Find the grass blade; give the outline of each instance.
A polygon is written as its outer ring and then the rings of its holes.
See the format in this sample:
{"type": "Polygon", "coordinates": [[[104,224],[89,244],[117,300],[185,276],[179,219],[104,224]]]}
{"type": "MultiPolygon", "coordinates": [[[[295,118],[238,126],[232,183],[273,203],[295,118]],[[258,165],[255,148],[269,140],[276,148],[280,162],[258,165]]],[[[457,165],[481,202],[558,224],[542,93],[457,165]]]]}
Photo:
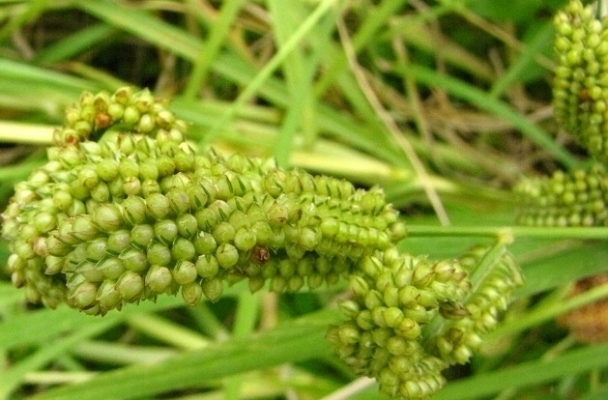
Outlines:
{"type": "Polygon", "coordinates": [[[415,79],[424,84],[429,86],[440,87],[446,90],[455,97],[463,99],[481,109],[496,115],[509,122],[518,129],[532,141],[544,149],[567,167],[572,168],[580,163],[570,153],[560,146],[545,132],[540,128],[532,123],[523,116],[499,100],[492,97],[482,90],[474,87],[456,79],[421,66],[414,65],[403,67],[397,67],[400,73],[412,75],[415,79]]]}
{"type": "Polygon", "coordinates": [[[608,344],[586,347],[568,352],[551,360],[537,360],[524,363],[495,372],[480,374],[470,378],[459,381],[452,381],[433,398],[437,400],[456,400],[473,399],[491,395],[507,389],[518,388],[542,383],[568,376],[579,374],[593,369],[608,366],[608,358],[606,354],[608,350],[608,344]]]}
{"type": "Polygon", "coordinates": [[[199,351],[191,352],[152,366],[137,366],[120,369],[100,375],[82,384],[77,384],[48,391],[32,398],[32,400],[79,400],[85,397],[89,400],[105,400],[110,398],[116,400],[140,398],[178,389],[201,385],[207,382],[251,370],[268,367],[286,362],[295,362],[323,356],[331,351],[329,345],[323,338],[328,325],[339,320],[339,313],[326,311],[312,314],[283,326],[246,337],[221,342],[199,351]]]}

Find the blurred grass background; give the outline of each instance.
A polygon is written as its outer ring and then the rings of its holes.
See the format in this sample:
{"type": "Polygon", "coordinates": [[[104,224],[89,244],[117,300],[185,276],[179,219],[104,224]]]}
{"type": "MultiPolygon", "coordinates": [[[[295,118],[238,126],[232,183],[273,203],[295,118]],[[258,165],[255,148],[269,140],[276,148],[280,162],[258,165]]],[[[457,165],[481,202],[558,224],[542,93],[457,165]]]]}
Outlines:
{"type": "MultiPolygon", "coordinates": [[[[403,250],[438,258],[456,256],[472,244],[492,240],[474,234],[474,228],[513,224],[514,206],[510,188],[522,174],[539,174],[583,164],[586,156],[553,121],[551,107],[552,17],[565,0],[516,0],[509,2],[474,0],[268,0],[264,1],[158,0],[0,0],[0,201],[6,205],[14,184],[44,162],[53,127],[62,124],[63,109],[75,101],[83,90],[112,90],[124,85],[151,88],[158,97],[172,98],[171,109],[191,124],[191,139],[202,146],[213,145],[222,151],[276,158],[279,164],[350,179],[360,186],[381,185],[411,226],[437,227],[450,225],[464,230],[436,238],[414,233],[402,243],[403,250]]],[[[102,318],[88,317],[67,309],[47,310],[24,304],[22,293],[12,288],[7,271],[0,270],[0,399],[383,399],[372,382],[357,380],[340,362],[322,338],[328,325],[340,321],[334,302],[342,287],[294,295],[250,294],[240,285],[230,288],[220,302],[189,309],[174,297],[129,308],[102,318]]],[[[499,399],[601,399],[608,394],[603,376],[608,365],[607,345],[591,346],[579,344],[553,319],[571,309],[607,296],[604,288],[566,299],[567,286],[578,279],[608,270],[605,241],[582,241],[579,234],[555,239],[547,229],[534,235],[517,235],[512,249],[527,278],[503,324],[471,364],[448,371],[451,381],[436,399],[494,398],[499,399]]],[[[0,265],[4,268],[8,249],[0,245],[0,265]]]]}

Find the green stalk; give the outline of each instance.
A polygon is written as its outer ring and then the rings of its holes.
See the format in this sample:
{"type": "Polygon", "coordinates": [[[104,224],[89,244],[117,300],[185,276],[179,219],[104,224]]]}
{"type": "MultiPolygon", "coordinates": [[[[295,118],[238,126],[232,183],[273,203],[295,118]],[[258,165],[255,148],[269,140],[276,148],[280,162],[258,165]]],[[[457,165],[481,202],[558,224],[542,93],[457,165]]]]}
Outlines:
{"type": "Polygon", "coordinates": [[[127,319],[127,324],[141,332],[164,342],[185,350],[194,350],[209,346],[209,341],[204,338],[200,335],[179,325],[170,322],[158,316],[151,314],[138,314],[127,319]]]}
{"type": "MultiPolygon", "coordinates": [[[[234,338],[246,338],[253,332],[257,321],[259,312],[260,294],[259,292],[252,294],[243,291],[238,297],[238,306],[237,306],[234,326],[232,332],[234,338]]],[[[241,373],[228,378],[225,387],[225,400],[239,400],[241,391],[243,377],[241,373]]]]}
{"type": "Polygon", "coordinates": [[[73,354],[90,361],[115,365],[144,364],[151,364],[165,360],[177,354],[175,350],[164,347],[142,346],[130,344],[106,342],[100,341],[87,341],[75,347],[72,351],[73,354]]]}
{"type": "Polygon", "coordinates": [[[513,237],[514,239],[531,238],[560,239],[606,239],[608,236],[608,227],[541,227],[507,226],[502,227],[492,226],[450,226],[444,227],[436,226],[414,225],[408,225],[408,237],[484,237],[495,238],[503,236],[508,237],[513,237]]]}
{"type": "Polygon", "coordinates": [[[83,327],[76,331],[62,338],[53,341],[41,347],[28,357],[24,358],[7,370],[0,374],[0,399],[7,399],[12,398],[11,394],[20,384],[26,374],[41,368],[77,344],[85,340],[101,333],[120,322],[121,316],[116,316],[100,320],[83,327]]]}
{"type": "Polygon", "coordinates": [[[25,375],[24,382],[33,385],[49,385],[68,384],[72,384],[87,381],[97,374],[94,372],[83,371],[73,372],[62,372],[53,371],[49,372],[32,372],[25,375]]]}
{"type": "Polygon", "coordinates": [[[216,341],[221,341],[229,339],[230,335],[229,331],[224,326],[220,320],[216,316],[210,308],[208,303],[203,303],[198,306],[193,308],[187,308],[190,314],[197,324],[197,327],[205,334],[216,341]]]}
{"type": "Polygon", "coordinates": [[[4,120],[0,120],[0,142],[21,143],[35,145],[48,145],[52,143],[52,129],[49,125],[21,122],[16,122],[4,120]]]}
{"type": "Polygon", "coordinates": [[[320,311],[269,330],[246,337],[213,344],[207,348],[188,352],[161,363],[148,366],[138,365],[100,374],[86,383],[51,389],[34,396],[31,400],[78,400],[84,398],[94,400],[143,398],[184,388],[194,387],[236,374],[289,362],[303,361],[326,355],[331,351],[329,345],[323,338],[328,325],[340,321],[340,314],[335,311],[320,311]]]}

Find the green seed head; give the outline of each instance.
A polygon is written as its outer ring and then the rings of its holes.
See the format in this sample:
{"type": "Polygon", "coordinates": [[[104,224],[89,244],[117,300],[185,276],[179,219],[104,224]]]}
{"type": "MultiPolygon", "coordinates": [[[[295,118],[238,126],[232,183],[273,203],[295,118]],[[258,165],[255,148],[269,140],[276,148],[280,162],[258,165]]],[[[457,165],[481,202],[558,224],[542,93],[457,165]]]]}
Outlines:
{"type": "Polygon", "coordinates": [[[235,233],[234,244],[237,249],[241,251],[248,251],[254,248],[257,242],[257,240],[255,232],[245,227],[241,227],[235,233]]]}
{"type": "Polygon", "coordinates": [[[217,243],[222,243],[231,242],[235,239],[236,232],[234,228],[230,223],[226,222],[220,222],[214,227],[213,232],[213,236],[217,243]]]}
{"type": "Polygon", "coordinates": [[[217,247],[217,243],[214,236],[210,233],[204,232],[205,231],[200,231],[193,241],[197,254],[201,255],[214,254],[217,247]]]}
{"type": "Polygon", "coordinates": [[[86,252],[88,261],[99,261],[105,258],[108,254],[106,250],[107,248],[107,238],[103,237],[99,237],[91,241],[87,244],[87,248],[86,252]]]}
{"type": "Polygon", "coordinates": [[[186,190],[174,188],[169,191],[166,195],[169,201],[174,215],[178,216],[183,214],[189,211],[190,207],[190,203],[188,194],[186,190]]]}
{"type": "Polygon", "coordinates": [[[91,199],[98,203],[102,203],[109,202],[111,195],[109,187],[105,182],[99,182],[95,187],[91,189],[90,193],[91,199]]]}
{"type": "MultiPolygon", "coordinates": [[[[28,299],[55,307],[64,302],[89,314],[102,314],[130,303],[180,291],[186,304],[197,305],[203,297],[215,302],[222,296],[223,286],[245,278],[252,292],[266,286],[275,292],[291,292],[336,284],[341,277],[349,280],[349,299],[339,304],[345,321],[326,335],[344,361],[359,374],[376,378],[384,392],[394,396],[428,397],[444,383],[440,372],[451,363],[467,361],[483,333],[494,327],[512,289],[522,281],[510,257],[481,264],[491,270],[486,274],[471,274],[486,251],[473,252],[462,262],[433,263],[427,259],[399,253],[396,243],[405,236],[405,228],[393,206],[387,205],[381,188],[356,189],[348,182],[296,170],[284,171],[271,162],[236,155],[226,159],[214,150],[200,151],[185,141],[187,124],[179,120],[148,92],[124,88],[112,93],[84,94],[77,105],[66,111],[66,126],[53,134],[57,146],[48,151],[50,161],[15,188],[15,195],[4,214],[2,236],[11,243],[8,265],[14,285],[24,287],[28,299]],[[469,282],[470,276],[479,277],[479,282],[469,282]]],[[[557,176],[541,184],[525,184],[522,190],[530,211],[522,213],[526,219],[555,224],[600,224],[608,219],[608,210],[603,204],[608,185],[602,167],[557,176]],[[548,216],[539,210],[548,204],[554,210],[548,216]]],[[[599,81],[587,81],[590,75],[601,73],[603,67],[596,54],[608,54],[608,45],[603,45],[603,26],[589,22],[579,40],[584,46],[573,48],[575,26],[558,30],[570,36],[559,42],[567,61],[586,64],[558,68],[563,93],[584,89],[594,105],[589,107],[588,134],[596,132],[586,143],[602,149],[606,141],[600,137],[608,102],[603,99],[599,81]]]]}
{"type": "Polygon", "coordinates": [[[152,265],[168,266],[173,260],[170,248],[164,244],[159,242],[153,242],[147,249],[147,254],[148,262],[152,265]]]}
{"type": "MultiPolygon", "coordinates": [[[[72,250],[72,246],[59,239],[56,234],[52,234],[46,238],[46,247],[48,255],[59,256],[65,256],[72,250]]],[[[14,249],[15,253],[23,259],[29,259],[33,257],[34,253],[31,245],[18,241],[14,241],[14,249]]]]}
{"type": "Polygon", "coordinates": [[[35,216],[34,221],[34,225],[39,232],[44,233],[48,232],[52,230],[56,227],[57,222],[57,218],[53,213],[47,212],[40,212],[35,216]]]}
{"type": "Polygon", "coordinates": [[[78,179],[79,183],[89,190],[96,186],[99,182],[99,177],[96,171],[92,166],[87,168],[82,168],[78,173],[78,179]]]}
{"type": "Polygon", "coordinates": [[[141,181],[136,177],[126,177],[128,178],[123,178],[123,188],[125,195],[130,196],[137,196],[141,195],[141,181]]]}
{"type": "Polygon", "coordinates": [[[267,220],[271,227],[278,227],[283,226],[287,222],[288,218],[288,208],[284,205],[279,203],[275,203],[268,209],[267,216],[267,220]]]}
{"type": "Polygon", "coordinates": [[[189,213],[180,215],[176,220],[176,223],[179,235],[190,240],[198,233],[198,223],[195,216],[189,213]]]}

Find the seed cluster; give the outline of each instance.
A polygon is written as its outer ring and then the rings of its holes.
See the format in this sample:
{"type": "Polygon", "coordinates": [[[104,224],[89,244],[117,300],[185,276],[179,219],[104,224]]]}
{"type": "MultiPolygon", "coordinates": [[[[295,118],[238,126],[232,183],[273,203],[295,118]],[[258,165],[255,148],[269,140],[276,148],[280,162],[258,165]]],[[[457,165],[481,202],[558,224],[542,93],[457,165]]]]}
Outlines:
{"type": "Polygon", "coordinates": [[[187,304],[196,304],[203,296],[214,301],[222,295],[223,282],[247,278],[252,291],[259,289],[268,281],[274,291],[294,291],[336,282],[340,275],[350,273],[356,261],[378,249],[387,248],[406,234],[395,210],[385,203],[381,190],[357,190],[348,182],[322,176],[315,177],[301,170],[281,171],[271,162],[234,155],[226,159],[212,151],[199,152],[183,140],[187,125],[180,121],[147,91],[133,93],[127,88],[112,94],[84,94],[79,104],[67,111],[67,126],[54,132],[56,146],[48,150],[49,162],[15,187],[16,194],[4,214],[3,236],[10,241],[11,255],[9,265],[15,285],[26,287],[29,300],[55,307],[63,301],[90,314],[103,314],[124,304],[180,291],[187,304]],[[99,141],[88,140],[102,135],[99,141]]]}
{"type": "Polygon", "coordinates": [[[315,176],[298,169],[284,171],[271,161],[234,155],[225,158],[212,150],[200,151],[185,139],[187,126],[146,90],[137,92],[124,87],[113,93],[83,94],[79,103],[66,111],[66,126],[54,132],[55,146],[48,149],[48,162],[15,187],[15,194],[3,215],[2,237],[8,241],[11,254],[8,261],[14,286],[25,287],[28,300],[56,308],[62,302],[91,315],[102,315],[111,310],[164,294],[180,294],[188,305],[195,305],[204,298],[214,301],[221,297],[224,284],[246,279],[252,292],[266,286],[277,292],[291,292],[337,282],[341,278],[349,279],[353,299],[340,304],[347,321],[327,333],[342,358],[359,373],[377,378],[384,393],[407,398],[424,398],[445,383],[440,371],[452,363],[465,363],[479,342],[479,334],[494,326],[497,312],[505,308],[510,288],[519,282],[518,270],[498,266],[477,282],[471,279],[484,251],[474,253],[465,260],[436,262],[399,253],[395,244],[406,236],[405,226],[380,189],[361,190],[346,181],[323,176],[315,176]]]}
{"type": "Polygon", "coordinates": [[[572,226],[603,226],[608,225],[608,174],[605,167],[600,164],[595,164],[586,170],[581,169],[568,173],[557,171],[549,178],[541,177],[523,178],[516,187],[515,191],[519,198],[519,212],[517,218],[519,224],[531,226],[555,226],[559,227],[572,226]]]}
{"type": "Polygon", "coordinates": [[[480,335],[493,328],[497,322],[498,312],[505,309],[512,289],[522,283],[521,276],[508,253],[497,259],[490,273],[474,282],[470,280],[486,255],[487,248],[474,248],[460,260],[433,262],[424,257],[401,254],[395,248],[364,258],[358,265],[360,273],[350,276],[350,286],[354,297],[341,303],[339,307],[348,320],[342,324],[331,328],[326,337],[336,348],[341,358],[358,373],[376,378],[382,391],[390,395],[411,399],[428,398],[446,382],[440,372],[452,363],[465,364],[481,343],[480,335]]]}
{"type": "Polygon", "coordinates": [[[586,148],[594,162],[589,168],[568,172],[557,171],[550,177],[522,178],[515,188],[519,204],[517,223],[532,226],[605,226],[608,222],[608,175],[605,168],[608,163],[608,18],[597,19],[591,6],[586,7],[578,0],[573,0],[555,16],[554,24],[556,31],[555,46],[558,64],[553,85],[553,103],[557,120],[567,130],[586,148]]]}
{"type": "Polygon", "coordinates": [[[498,322],[500,312],[506,310],[513,290],[523,284],[523,277],[511,254],[506,251],[498,257],[491,260],[492,265],[483,267],[492,249],[482,246],[478,246],[471,249],[458,259],[462,267],[469,274],[473,287],[468,292],[462,306],[453,307],[454,313],[440,312],[444,319],[440,319],[434,329],[435,333],[427,343],[443,359],[450,363],[464,364],[482,343],[481,336],[494,329],[498,322]],[[491,271],[485,275],[479,271],[491,271]]]}
{"type": "Polygon", "coordinates": [[[585,7],[577,0],[570,3],[556,15],[554,24],[556,29],[555,46],[558,64],[553,85],[553,101],[556,117],[563,127],[575,136],[594,158],[603,162],[608,161],[608,19],[597,19],[591,6],[585,7]]]}

